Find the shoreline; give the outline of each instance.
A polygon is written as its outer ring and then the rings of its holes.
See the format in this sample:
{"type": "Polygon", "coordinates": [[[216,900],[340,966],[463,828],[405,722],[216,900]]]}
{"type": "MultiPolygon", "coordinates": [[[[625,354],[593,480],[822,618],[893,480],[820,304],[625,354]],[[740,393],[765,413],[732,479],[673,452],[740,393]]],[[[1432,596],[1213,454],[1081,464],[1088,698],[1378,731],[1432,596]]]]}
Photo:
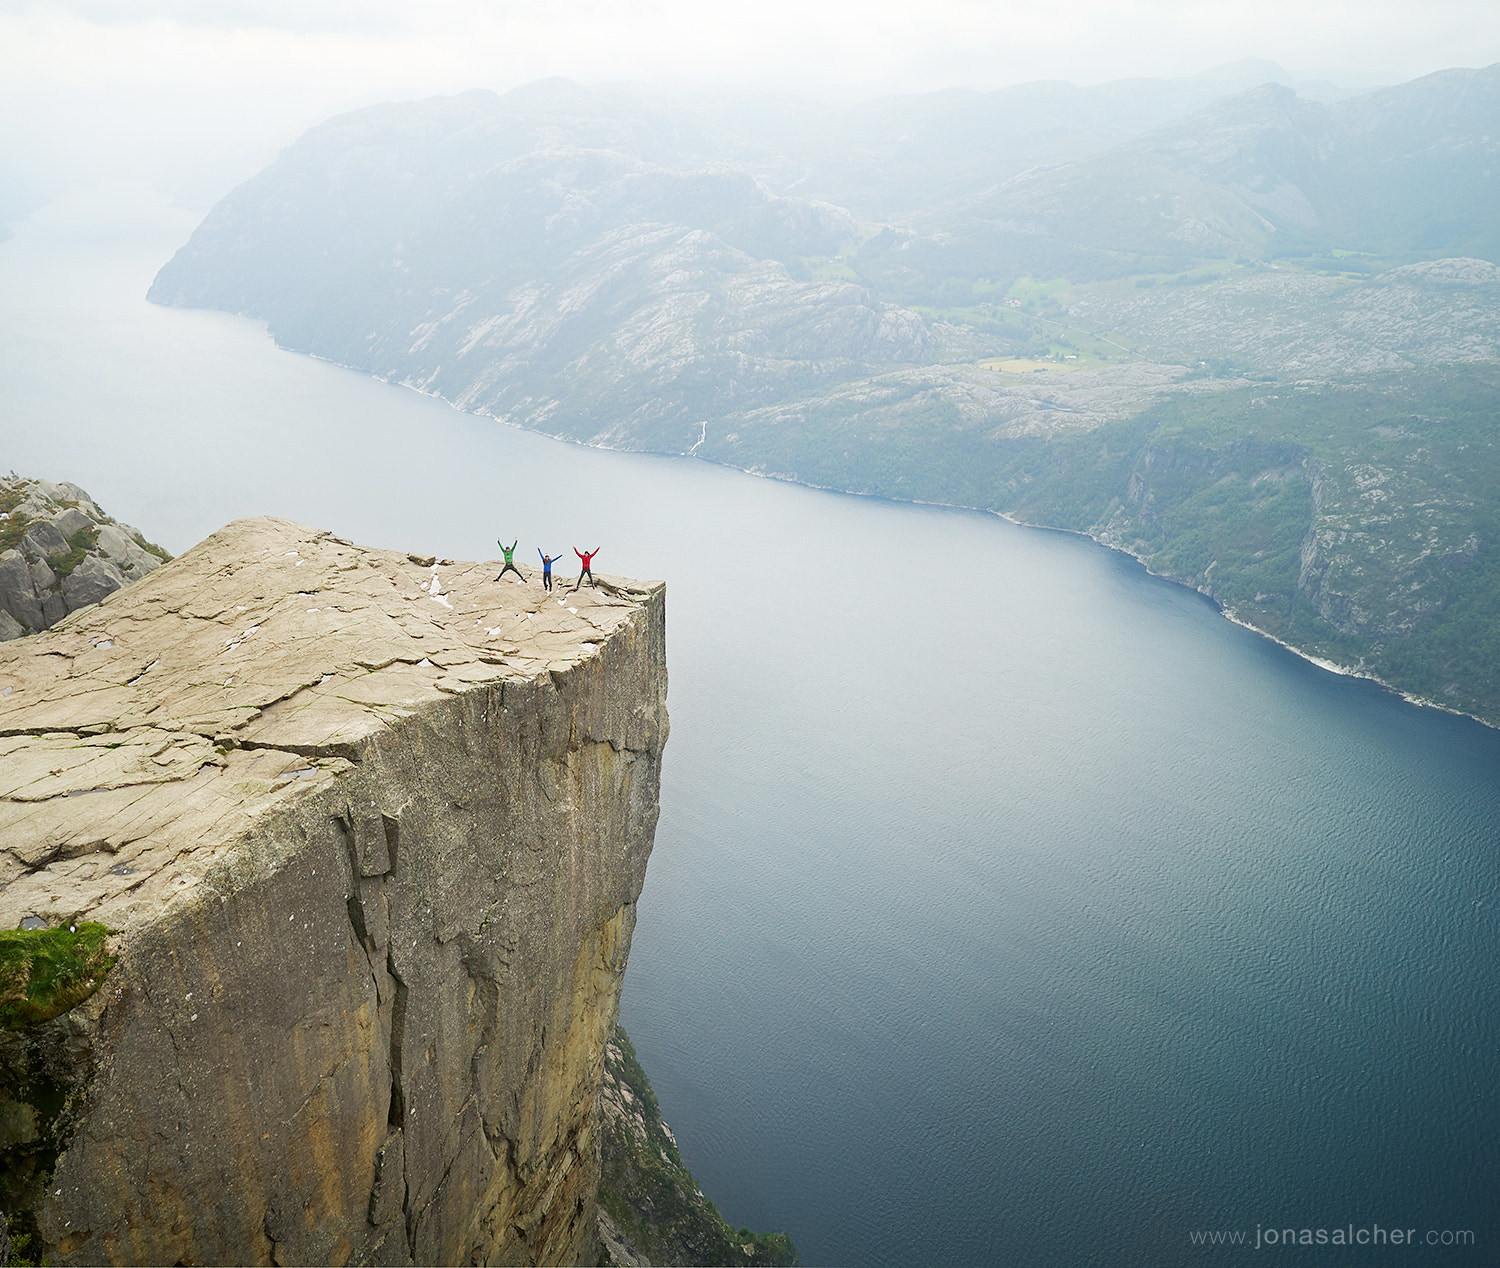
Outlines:
{"type": "Polygon", "coordinates": [[[713,464],[757,478],[774,480],[821,492],[828,492],[853,497],[873,497],[895,503],[993,515],[1017,527],[1035,531],[1056,532],[1083,538],[1105,549],[1127,556],[1141,565],[1148,575],[1195,592],[1211,602],[1221,617],[1272,642],[1318,668],[1337,675],[1369,681],[1414,706],[1432,709],[1473,721],[1489,729],[1500,730],[1500,723],[1492,722],[1467,711],[1407,692],[1372,673],[1325,659],[1289,643],[1245,619],[1194,584],[1180,578],[1154,572],[1141,557],[1129,549],[1109,543],[1086,531],[1031,523],[1006,512],[988,508],[880,494],[857,493],[847,489],[815,484],[789,475],[754,470],[690,452],[681,453],[646,449],[626,450],[549,433],[512,422],[507,418],[459,405],[437,391],[429,390],[409,380],[398,380],[280,344],[271,336],[277,347],[306,356],[439,401],[458,412],[557,441],[610,452],[631,452],[713,464]]]}

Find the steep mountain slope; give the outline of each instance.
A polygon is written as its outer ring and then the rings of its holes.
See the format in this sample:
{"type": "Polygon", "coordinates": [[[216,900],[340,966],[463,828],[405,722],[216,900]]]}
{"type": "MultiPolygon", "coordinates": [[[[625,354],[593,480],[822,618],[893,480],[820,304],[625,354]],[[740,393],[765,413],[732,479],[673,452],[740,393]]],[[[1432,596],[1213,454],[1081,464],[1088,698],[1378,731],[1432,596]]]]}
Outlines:
{"type": "Polygon", "coordinates": [[[158,302],[224,307],[267,318],[279,342],[385,376],[405,380],[465,405],[580,438],[674,449],[691,446],[701,419],[745,404],[775,401],[805,381],[866,377],[874,366],[980,352],[982,342],[883,303],[861,286],[809,278],[798,259],[830,254],[856,230],[848,214],[829,205],[777,198],[750,176],[723,167],[676,171],[603,149],[543,150],[460,177],[438,159],[424,175],[405,175],[408,152],[422,142],[382,133],[379,118],[368,120],[371,140],[326,155],[327,136],[316,136],[218,207],[159,276],[149,295],[158,302]],[[422,189],[406,198],[379,193],[392,182],[422,189]]]}

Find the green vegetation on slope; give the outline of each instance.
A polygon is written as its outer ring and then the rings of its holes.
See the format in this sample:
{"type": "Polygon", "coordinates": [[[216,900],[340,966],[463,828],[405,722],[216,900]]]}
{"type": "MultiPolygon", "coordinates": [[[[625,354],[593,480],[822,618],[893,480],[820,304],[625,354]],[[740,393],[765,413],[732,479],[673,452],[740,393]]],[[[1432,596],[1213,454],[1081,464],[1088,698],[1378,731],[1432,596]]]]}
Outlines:
{"type": "Polygon", "coordinates": [[[108,931],[103,925],[87,922],[68,928],[0,931],[0,1026],[13,1030],[22,1030],[60,1015],[94,994],[115,962],[104,946],[108,931]]]}
{"type": "Polygon", "coordinates": [[[746,1265],[793,1265],[801,1263],[790,1238],[784,1234],[761,1234],[730,1226],[720,1215],[714,1203],[705,1198],[682,1161],[674,1139],[662,1119],[656,1098],[625,1031],[618,1026],[606,1053],[606,1069],[601,1093],[602,1167],[599,1201],[629,1244],[653,1264],[746,1265]]]}

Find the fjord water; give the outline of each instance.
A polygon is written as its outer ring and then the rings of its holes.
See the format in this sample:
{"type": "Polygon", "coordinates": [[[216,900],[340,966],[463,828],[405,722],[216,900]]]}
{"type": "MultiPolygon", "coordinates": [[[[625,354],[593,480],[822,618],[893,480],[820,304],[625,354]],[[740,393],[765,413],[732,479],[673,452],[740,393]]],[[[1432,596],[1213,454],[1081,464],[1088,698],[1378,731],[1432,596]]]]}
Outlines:
{"type": "MultiPolygon", "coordinates": [[[[779,484],[679,459],[607,453],[546,440],[274,347],[255,322],[145,305],[148,281],[193,223],[133,191],[41,211],[0,249],[3,465],[84,485],[106,509],[178,551],[240,514],[284,514],[366,543],[465,558],[494,556],[497,535],[552,552],[601,547],[600,571],[668,579],[671,726],[658,829],[626,984],[622,1014],[696,1177],[733,1223],[791,1231],[807,1264],[1189,1264],[1250,1256],[1194,1245],[1194,1232],[1265,1228],[1475,1230],[1477,1246],[1432,1256],[1482,1262],[1494,1256],[1500,1128],[1496,1003],[1500,734],[1323,671],[1219,617],[1207,602],[1080,538],[1020,529],[986,515],[863,500],[779,484]]],[[[1339,1254],[1350,1263],[1401,1252],[1339,1254]]]]}

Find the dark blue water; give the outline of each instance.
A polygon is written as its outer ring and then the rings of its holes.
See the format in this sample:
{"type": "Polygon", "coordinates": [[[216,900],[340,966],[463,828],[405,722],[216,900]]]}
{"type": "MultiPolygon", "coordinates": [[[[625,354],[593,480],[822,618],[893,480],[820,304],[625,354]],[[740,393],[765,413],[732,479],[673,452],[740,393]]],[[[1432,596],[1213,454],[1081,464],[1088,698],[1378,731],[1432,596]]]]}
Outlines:
{"type": "Polygon", "coordinates": [[[1500,1061],[1496,1019],[1500,734],[1318,669],[1219,617],[1206,602],[1081,539],[1020,529],[984,515],[880,503],[793,488],[682,460],[608,454],[544,440],[272,347],[253,322],[149,307],[139,297],[192,220],[120,190],[107,199],[42,212],[0,251],[0,465],[81,483],[110,511],[178,551],[236,514],[281,513],[378,545],[488,557],[498,534],[553,551],[600,546],[602,570],[668,578],[672,719],[661,814],[622,1012],[696,1178],[733,1223],[790,1230],[807,1263],[1197,1264],[1246,1259],[1500,1262],[1500,1061]],[[1473,1247],[1253,1248],[1257,1227],[1470,1232],[1473,1247]],[[1194,1233],[1246,1233],[1252,1248],[1203,1250],[1194,1233]]]}

